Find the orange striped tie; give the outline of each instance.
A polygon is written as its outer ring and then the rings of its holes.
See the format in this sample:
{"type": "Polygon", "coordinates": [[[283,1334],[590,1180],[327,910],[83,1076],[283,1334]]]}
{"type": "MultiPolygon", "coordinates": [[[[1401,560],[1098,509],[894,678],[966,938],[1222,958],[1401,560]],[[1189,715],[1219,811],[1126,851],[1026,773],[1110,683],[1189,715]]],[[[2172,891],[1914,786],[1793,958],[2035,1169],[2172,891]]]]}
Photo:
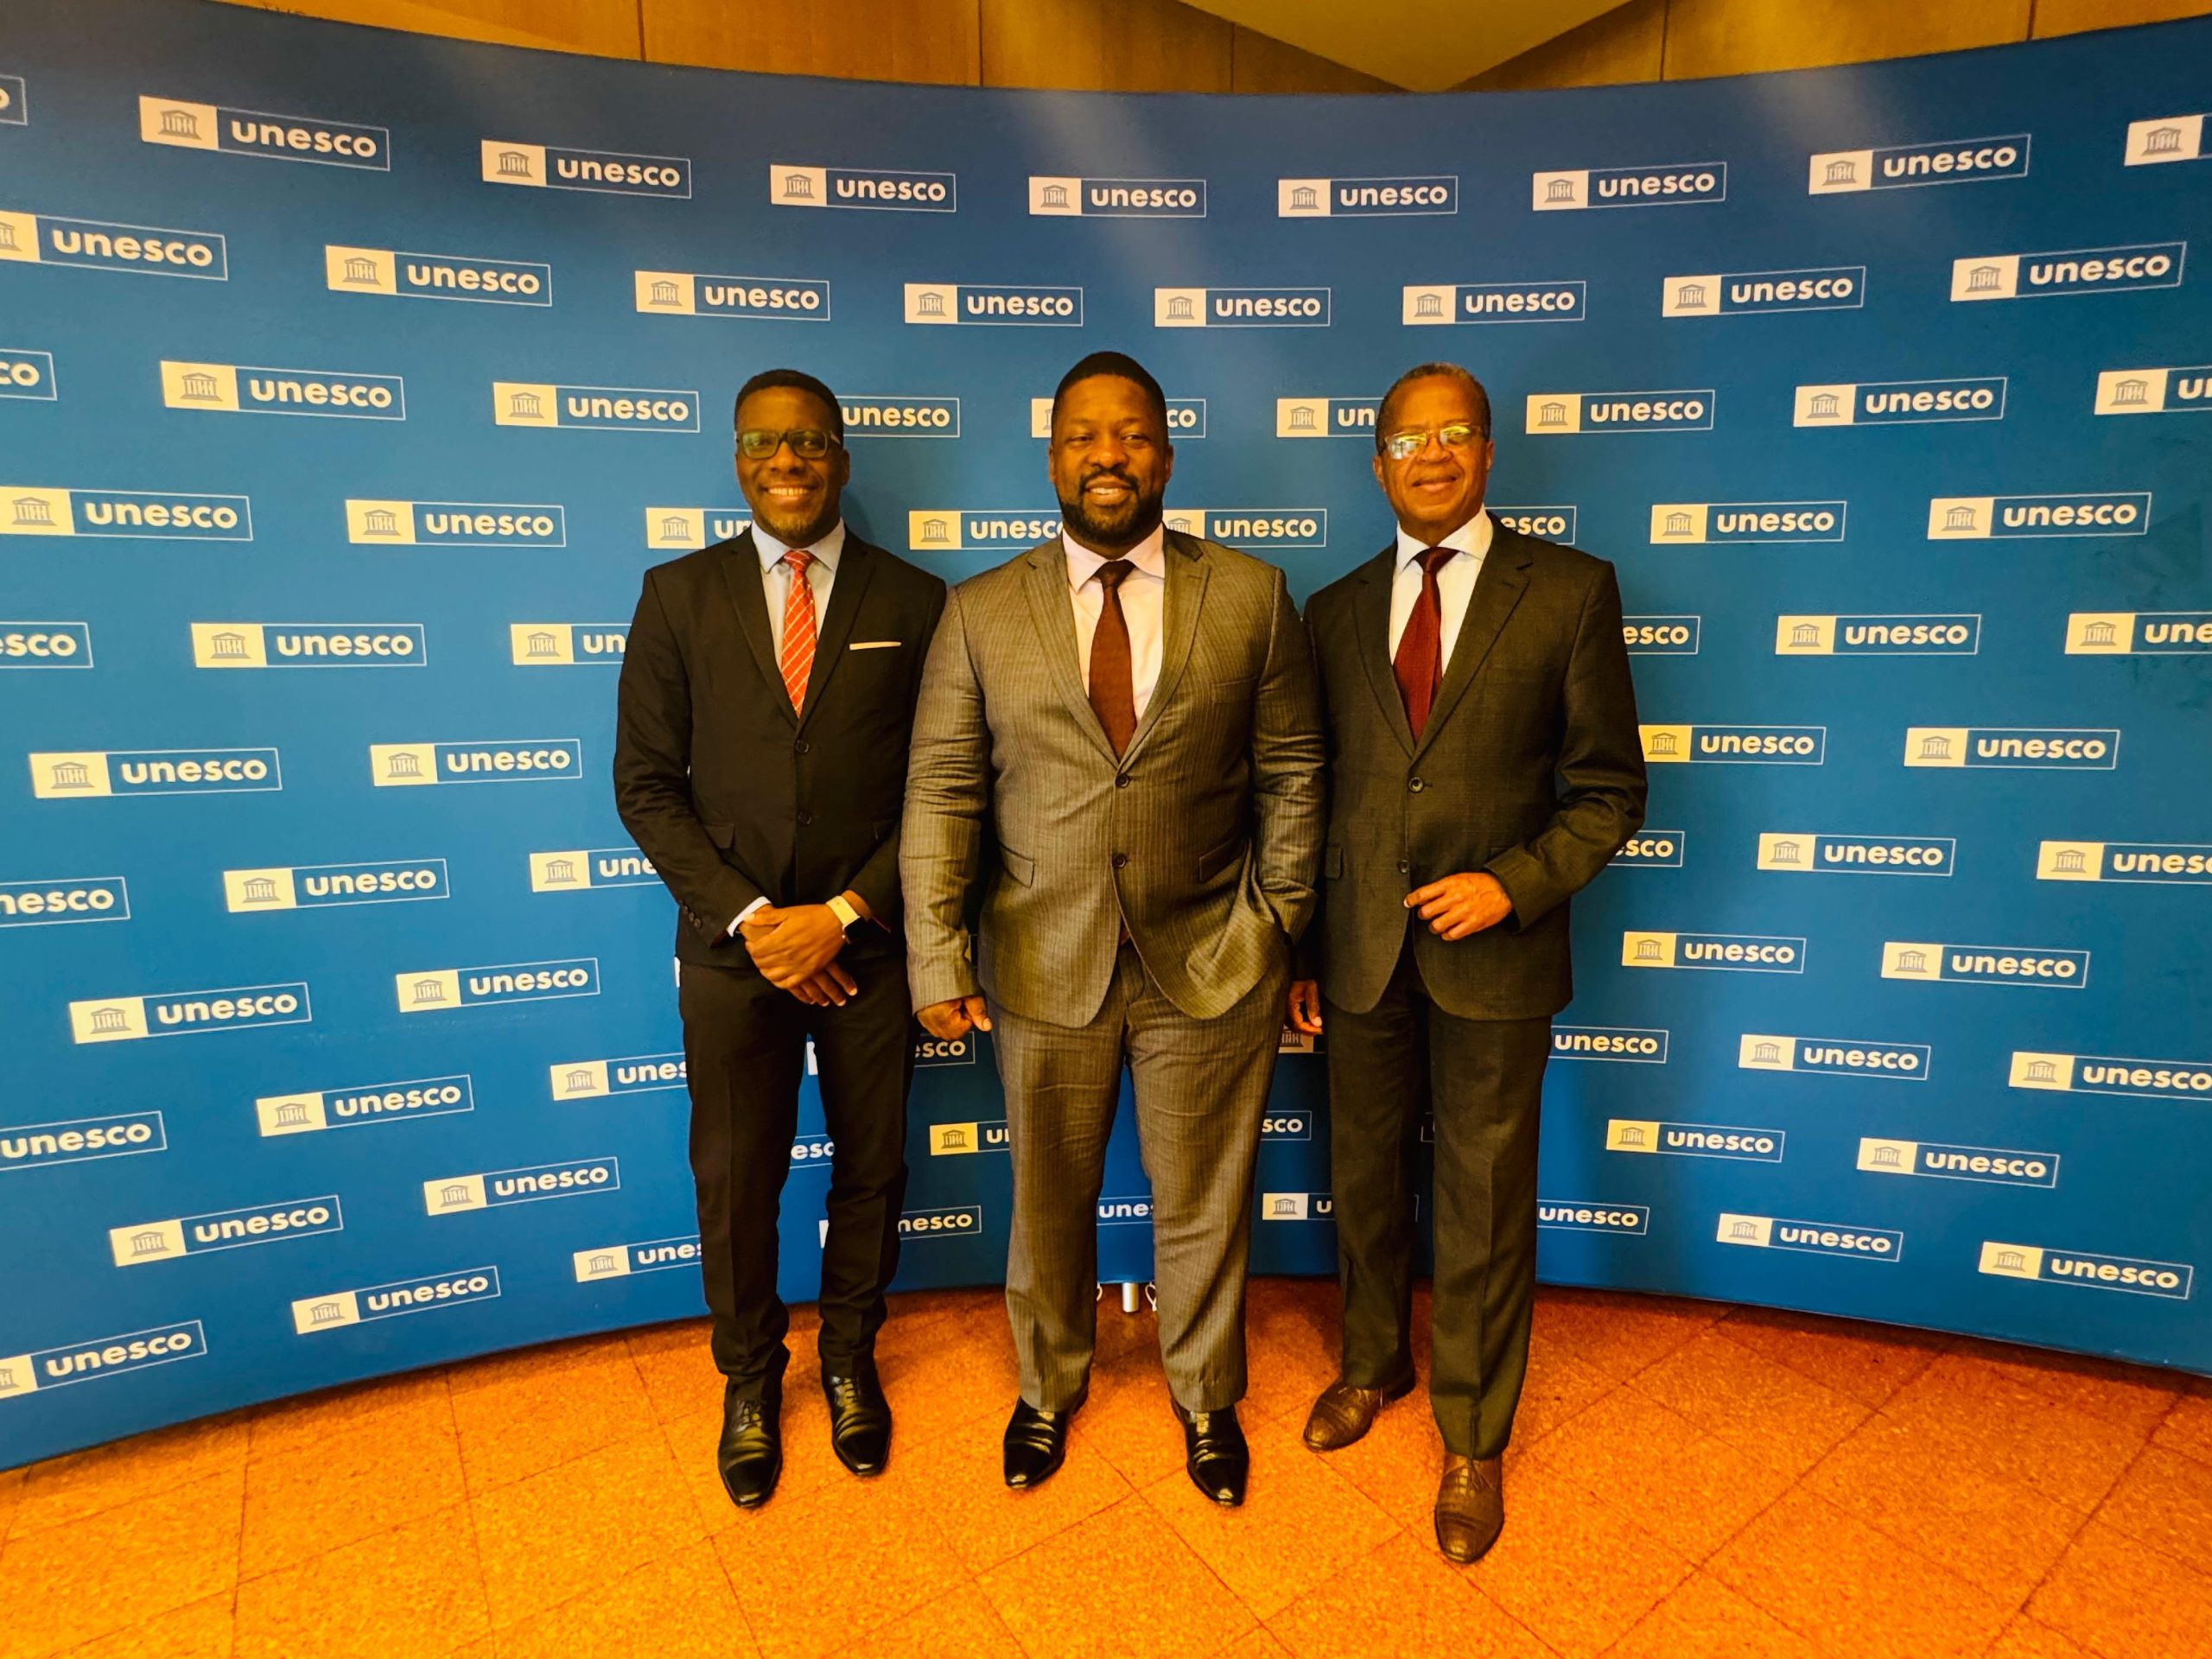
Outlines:
{"type": "Polygon", "coordinates": [[[803,708],[817,644],[817,614],[808,569],[816,556],[802,548],[786,550],[783,561],[791,569],[783,626],[779,667],[794,711],[803,708]]]}

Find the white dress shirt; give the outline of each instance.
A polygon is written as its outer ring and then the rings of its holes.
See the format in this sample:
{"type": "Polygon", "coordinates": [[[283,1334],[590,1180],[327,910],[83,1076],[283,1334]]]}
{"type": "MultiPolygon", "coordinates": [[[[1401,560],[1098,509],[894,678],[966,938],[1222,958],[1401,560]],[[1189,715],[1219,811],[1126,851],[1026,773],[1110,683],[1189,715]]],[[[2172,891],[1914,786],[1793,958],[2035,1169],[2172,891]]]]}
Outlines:
{"type": "MultiPolygon", "coordinates": [[[[1135,715],[1141,721],[1158,680],[1162,660],[1165,584],[1165,526],[1159,526],[1126,556],[1134,568],[1120,584],[1119,597],[1129,638],[1135,715]]],[[[1095,575],[1107,557],[1077,543],[1064,529],[1062,538],[1067,564],[1081,678],[1088,690],[1093,638],[1103,607],[1103,588],[1095,575]]]]}
{"type": "MultiPolygon", "coordinates": [[[[780,661],[784,620],[793,571],[784,560],[790,545],[776,539],[756,522],[751,528],[762,569],[762,578],[772,638],[772,655],[780,661]]],[[[805,549],[815,556],[805,574],[814,599],[818,637],[847,532],[841,518],[826,534],[805,549]]],[[[734,936],[744,921],[771,902],[766,896],[750,902],[731,923],[727,931],[734,936]]]]}
{"type": "MultiPolygon", "coordinates": [[[[1480,509],[1473,518],[1436,545],[1455,549],[1459,556],[1442,563],[1437,573],[1440,615],[1440,665],[1447,671],[1473,589],[1492,540],[1493,524],[1486,509],[1480,509]]],[[[1393,661],[1422,587],[1421,556],[1427,546],[1400,528],[1396,539],[1397,561],[1393,577],[1389,619],[1389,652],[1393,661]]]]}
{"type": "MultiPolygon", "coordinates": [[[[783,626],[791,575],[791,568],[783,562],[790,545],[776,539],[756,523],[751,528],[761,564],[773,654],[780,660],[783,626]]],[[[815,556],[806,575],[813,594],[818,634],[847,532],[841,518],[827,533],[804,549],[815,556]]]]}

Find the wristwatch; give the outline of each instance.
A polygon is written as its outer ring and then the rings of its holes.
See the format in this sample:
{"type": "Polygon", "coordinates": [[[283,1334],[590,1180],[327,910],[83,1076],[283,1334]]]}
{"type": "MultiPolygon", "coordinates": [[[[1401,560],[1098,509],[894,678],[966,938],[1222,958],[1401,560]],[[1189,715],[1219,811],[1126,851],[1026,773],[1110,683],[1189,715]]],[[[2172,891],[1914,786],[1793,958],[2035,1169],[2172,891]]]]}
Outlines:
{"type": "Polygon", "coordinates": [[[842,929],[848,931],[861,919],[861,913],[841,894],[828,899],[827,906],[838,919],[842,929]]]}

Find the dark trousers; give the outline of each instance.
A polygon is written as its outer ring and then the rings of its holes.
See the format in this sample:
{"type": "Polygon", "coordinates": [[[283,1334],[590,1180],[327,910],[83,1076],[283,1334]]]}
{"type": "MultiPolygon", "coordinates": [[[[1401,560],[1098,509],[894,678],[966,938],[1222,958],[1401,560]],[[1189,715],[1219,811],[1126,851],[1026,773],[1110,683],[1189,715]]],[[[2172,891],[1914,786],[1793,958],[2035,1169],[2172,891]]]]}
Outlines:
{"type": "Polygon", "coordinates": [[[1449,1015],[1428,999],[1409,944],[1376,1007],[1360,1014],[1325,1003],[1325,1025],[1331,1092],[1332,1184],[1343,1302],[1343,1376],[1357,1387],[1392,1386],[1413,1376],[1409,1335],[1418,1146],[1422,1115],[1433,1112],[1434,1128],[1434,1267],[1430,1389],[1433,1408],[1447,1452],[1483,1459],[1503,1452],[1524,1378],[1534,1300],[1540,1086],[1550,1046],[1550,1020],[1472,1020],[1449,1015]]]}
{"type": "Polygon", "coordinates": [[[906,1186],[906,1103],[913,1066],[905,962],[889,950],[841,957],[861,989],[844,1007],[813,1007],[770,984],[753,968],[682,964],[679,995],[691,1107],[690,1144],[714,1360],[742,1395],[753,1398],[779,1388],[787,1360],[788,1312],[778,1294],[779,1195],[790,1169],[807,1038],[814,1042],[828,1134],[834,1143],[821,1270],[819,1351],[824,1374],[866,1374],[887,1310],[885,1294],[897,1265],[899,1219],[906,1186]]]}

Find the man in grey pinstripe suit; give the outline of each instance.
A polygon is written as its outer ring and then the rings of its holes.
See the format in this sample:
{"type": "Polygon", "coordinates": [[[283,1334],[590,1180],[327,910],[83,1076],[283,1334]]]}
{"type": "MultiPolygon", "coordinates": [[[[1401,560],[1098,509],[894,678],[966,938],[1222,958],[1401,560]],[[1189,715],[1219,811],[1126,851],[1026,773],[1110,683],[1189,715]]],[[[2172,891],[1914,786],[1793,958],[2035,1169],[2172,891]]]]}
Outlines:
{"type": "Polygon", "coordinates": [[[1163,528],[1162,498],[1173,464],[1160,385],[1138,363],[1118,353],[1096,353],[1071,368],[1055,393],[1048,466],[1063,511],[1064,535],[954,588],[926,662],[912,740],[900,858],[913,1000],[924,1025],[941,1039],[992,1030],[1007,1100],[1015,1203],[1006,1282],[1022,1389],[1004,1441],[1007,1484],[1033,1487],[1060,1466],[1068,1420],[1084,1399],[1095,1340],[1096,1209],[1124,1061],[1130,1066],[1145,1166],[1152,1181],[1161,1346],[1193,1481],[1217,1503],[1241,1503],[1249,1460],[1234,1408],[1246,1389],[1243,1322],[1254,1154],[1281,1030],[1290,946],[1312,912],[1323,823],[1323,743],[1308,646],[1281,570],[1217,544],[1163,528]],[[982,903],[972,957],[965,920],[971,889],[982,903]]]}

